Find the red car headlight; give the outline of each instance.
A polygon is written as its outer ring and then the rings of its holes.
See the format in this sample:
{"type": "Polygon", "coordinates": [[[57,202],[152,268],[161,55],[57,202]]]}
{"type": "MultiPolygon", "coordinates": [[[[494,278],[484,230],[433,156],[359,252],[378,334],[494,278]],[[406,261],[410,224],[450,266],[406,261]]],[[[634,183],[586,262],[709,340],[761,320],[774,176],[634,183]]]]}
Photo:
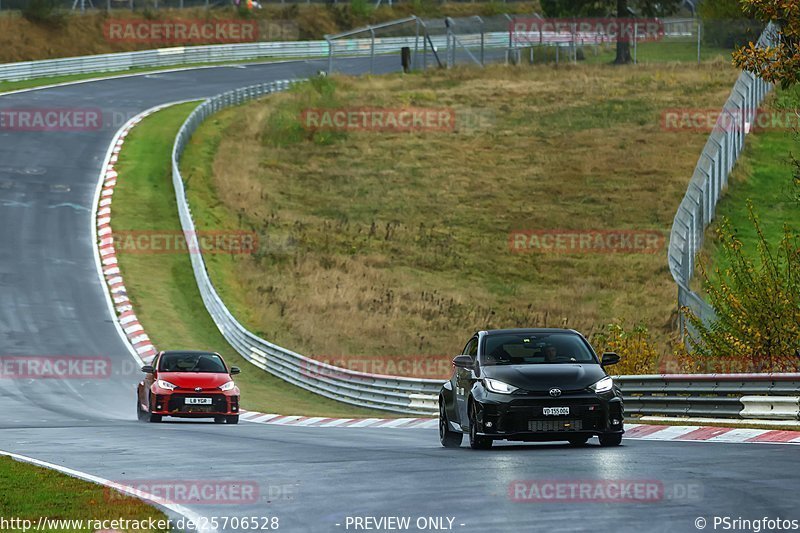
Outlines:
{"type": "Polygon", "coordinates": [[[234,381],[229,381],[218,388],[224,392],[232,390],[235,386],[235,385],[234,381]]]}
{"type": "Polygon", "coordinates": [[[158,387],[159,387],[166,390],[173,390],[178,387],[177,386],[167,381],[159,379],[157,382],[158,387]]]}

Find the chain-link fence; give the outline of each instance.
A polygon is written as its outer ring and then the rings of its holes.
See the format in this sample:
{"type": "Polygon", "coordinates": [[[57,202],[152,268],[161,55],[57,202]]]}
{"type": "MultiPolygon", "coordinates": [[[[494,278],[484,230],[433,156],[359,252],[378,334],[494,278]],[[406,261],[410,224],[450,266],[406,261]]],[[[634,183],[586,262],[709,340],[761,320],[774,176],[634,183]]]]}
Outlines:
{"type": "Polygon", "coordinates": [[[478,16],[455,18],[424,19],[413,16],[396,21],[366,27],[326,37],[329,47],[328,72],[336,71],[336,62],[352,57],[370,56],[370,71],[374,72],[379,56],[395,55],[402,60],[406,70],[422,70],[432,67],[450,67],[460,64],[484,65],[488,61],[506,61],[511,40],[509,28],[510,15],[500,15],[489,17],[478,16]]]}
{"type": "Polygon", "coordinates": [[[489,17],[423,19],[414,17],[359,29],[326,37],[330,45],[329,71],[335,70],[335,60],[344,58],[367,55],[374,59],[383,54],[400,54],[403,47],[411,49],[410,68],[420,70],[433,66],[450,67],[461,64],[483,65],[490,61],[525,62],[530,64],[571,62],[610,63],[618,60],[631,63],[679,61],[697,62],[716,57],[728,57],[733,48],[759,37],[752,21],[702,21],[696,18],[637,18],[547,19],[538,15],[512,16],[506,14],[489,17]]]}
{"type": "MultiPolygon", "coordinates": [[[[744,139],[755,119],[760,105],[773,86],[748,72],[742,72],[720,114],[697,164],[688,189],[676,213],[671,231],[668,253],[669,268],[678,288],[678,303],[681,308],[686,307],[706,323],[714,317],[714,309],[691,289],[690,285],[694,272],[696,255],[703,245],[705,230],[715,217],[715,208],[728,181],[728,177],[744,145],[744,139]]],[[[771,23],[762,33],[757,43],[759,47],[774,45],[777,39],[776,27],[771,23]]],[[[680,333],[683,338],[689,326],[681,315],[680,333]]]]}

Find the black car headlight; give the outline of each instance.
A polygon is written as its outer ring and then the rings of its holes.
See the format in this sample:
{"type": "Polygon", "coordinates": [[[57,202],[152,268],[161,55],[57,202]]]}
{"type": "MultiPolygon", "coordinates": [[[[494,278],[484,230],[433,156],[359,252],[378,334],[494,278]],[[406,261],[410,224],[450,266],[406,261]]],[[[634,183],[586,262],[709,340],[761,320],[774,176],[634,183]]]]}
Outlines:
{"type": "Polygon", "coordinates": [[[613,387],[613,380],[610,376],[606,376],[600,380],[589,387],[592,390],[597,393],[602,393],[610,391],[613,387]]]}
{"type": "Polygon", "coordinates": [[[488,378],[484,378],[483,381],[485,388],[491,392],[502,394],[510,394],[518,390],[518,388],[501,381],[494,379],[488,378]]]}

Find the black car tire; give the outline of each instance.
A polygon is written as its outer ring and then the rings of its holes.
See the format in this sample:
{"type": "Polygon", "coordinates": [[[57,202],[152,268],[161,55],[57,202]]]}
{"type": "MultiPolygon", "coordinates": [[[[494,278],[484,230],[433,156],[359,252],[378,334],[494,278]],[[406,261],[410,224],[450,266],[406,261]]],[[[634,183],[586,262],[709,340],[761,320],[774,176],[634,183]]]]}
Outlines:
{"type": "Polygon", "coordinates": [[[224,416],[215,416],[214,419],[214,423],[219,424],[225,423],[226,421],[226,417],[224,416]]]}
{"type": "Polygon", "coordinates": [[[154,414],[149,414],[148,421],[152,423],[160,423],[162,420],[162,415],[154,414]]]}
{"type": "Polygon", "coordinates": [[[460,447],[463,439],[463,434],[451,430],[446,416],[446,412],[444,402],[440,401],[439,406],[439,431],[440,441],[443,447],[450,448],[455,448],[460,447]]]}
{"type": "Polygon", "coordinates": [[[226,422],[229,424],[238,424],[239,422],[239,415],[229,415],[231,416],[226,416],[226,422]]]}
{"type": "Polygon", "coordinates": [[[493,438],[482,436],[477,436],[477,421],[474,407],[470,407],[469,412],[469,441],[471,449],[482,450],[491,449],[493,442],[493,438]]]}
{"type": "Polygon", "coordinates": [[[622,440],[622,434],[610,434],[606,435],[599,435],[599,441],[601,446],[617,446],[621,444],[622,440]]]}
{"type": "Polygon", "coordinates": [[[577,447],[584,446],[587,442],[590,437],[586,436],[573,436],[568,439],[571,446],[577,447]]]}
{"type": "Polygon", "coordinates": [[[137,396],[137,419],[142,422],[144,422],[148,420],[148,414],[142,409],[141,404],[137,396]]]}

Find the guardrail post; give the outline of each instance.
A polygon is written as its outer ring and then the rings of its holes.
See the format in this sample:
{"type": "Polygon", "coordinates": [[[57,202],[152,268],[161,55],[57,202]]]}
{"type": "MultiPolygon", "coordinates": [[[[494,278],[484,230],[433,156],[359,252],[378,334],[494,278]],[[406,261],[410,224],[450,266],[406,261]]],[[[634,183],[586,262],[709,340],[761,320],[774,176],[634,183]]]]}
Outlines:
{"type": "Polygon", "coordinates": [[[329,75],[333,74],[333,42],[331,38],[326,34],[324,37],[328,45],[328,69],[327,74],[329,75]]]}
{"type": "Polygon", "coordinates": [[[370,59],[370,73],[373,74],[374,72],[375,44],[375,34],[374,30],[371,26],[369,29],[371,36],[370,59]]]}

